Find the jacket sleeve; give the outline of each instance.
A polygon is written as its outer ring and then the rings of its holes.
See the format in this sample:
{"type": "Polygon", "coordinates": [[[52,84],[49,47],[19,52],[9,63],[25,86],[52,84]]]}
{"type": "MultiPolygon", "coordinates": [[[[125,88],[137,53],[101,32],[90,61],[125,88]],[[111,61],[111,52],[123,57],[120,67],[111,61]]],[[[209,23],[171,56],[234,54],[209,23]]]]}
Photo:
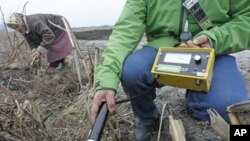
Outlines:
{"type": "Polygon", "coordinates": [[[25,36],[24,34],[24,37],[26,41],[31,49],[31,50],[38,47],[39,45],[40,44],[36,44],[29,36],[25,36]]]}
{"type": "Polygon", "coordinates": [[[96,90],[101,89],[110,89],[117,90],[118,86],[119,86],[122,68],[123,62],[126,57],[133,52],[136,47],[140,41],[145,31],[146,4],[146,0],[127,0],[124,8],[119,18],[114,27],[108,43],[106,48],[103,53],[101,63],[97,68],[95,72],[95,76],[96,82],[95,86],[96,90]]]}
{"type": "Polygon", "coordinates": [[[202,32],[198,34],[205,34],[209,36],[215,50],[216,55],[221,55],[228,54],[244,50],[248,48],[250,48],[250,1],[248,0],[230,0],[229,12],[229,16],[231,17],[230,21],[220,26],[216,26],[211,29],[206,31],[202,31],[202,32]]]}
{"type": "Polygon", "coordinates": [[[48,49],[51,44],[55,39],[55,34],[53,32],[46,23],[42,22],[39,20],[38,20],[34,27],[35,28],[34,31],[39,35],[41,35],[42,40],[40,44],[40,46],[46,49],[48,49]]]}

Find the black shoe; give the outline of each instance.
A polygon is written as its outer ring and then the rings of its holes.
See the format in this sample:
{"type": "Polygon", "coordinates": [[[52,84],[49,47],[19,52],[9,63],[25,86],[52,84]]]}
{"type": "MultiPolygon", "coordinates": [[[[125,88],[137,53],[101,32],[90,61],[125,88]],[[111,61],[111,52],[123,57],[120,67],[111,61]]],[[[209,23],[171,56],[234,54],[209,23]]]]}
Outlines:
{"type": "Polygon", "coordinates": [[[135,130],[135,140],[138,141],[150,141],[152,136],[152,133],[156,131],[158,131],[159,127],[159,120],[155,121],[153,124],[149,125],[144,125],[139,122],[137,124],[135,130]]]}

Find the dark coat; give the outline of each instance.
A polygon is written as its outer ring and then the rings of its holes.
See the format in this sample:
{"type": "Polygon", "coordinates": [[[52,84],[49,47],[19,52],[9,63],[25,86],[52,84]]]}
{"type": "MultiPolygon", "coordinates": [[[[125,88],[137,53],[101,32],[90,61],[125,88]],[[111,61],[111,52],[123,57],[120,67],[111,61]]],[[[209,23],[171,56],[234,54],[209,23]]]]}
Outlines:
{"type": "Polygon", "coordinates": [[[51,24],[49,21],[64,28],[65,27],[62,18],[63,17],[59,15],[47,14],[36,14],[32,15],[27,15],[26,17],[25,26],[26,24],[27,33],[23,34],[27,42],[31,48],[31,49],[36,48],[39,46],[44,47],[42,48],[48,49],[55,39],[59,36],[60,36],[63,31],[63,30],[51,24]]]}

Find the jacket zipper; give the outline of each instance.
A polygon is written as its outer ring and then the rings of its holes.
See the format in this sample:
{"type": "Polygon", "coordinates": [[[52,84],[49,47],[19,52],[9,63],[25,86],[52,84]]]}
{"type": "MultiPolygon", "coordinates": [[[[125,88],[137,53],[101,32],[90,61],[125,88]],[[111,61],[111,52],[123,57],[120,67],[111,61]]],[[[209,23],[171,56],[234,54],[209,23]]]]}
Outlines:
{"type": "Polygon", "coordinates": [[[184,10],[184,6],[182,4],[183,4],[185,0],[182,0],[181,4],[181,9],[179,21],[179,35],[182,33],[183,23],[184,10]]]}

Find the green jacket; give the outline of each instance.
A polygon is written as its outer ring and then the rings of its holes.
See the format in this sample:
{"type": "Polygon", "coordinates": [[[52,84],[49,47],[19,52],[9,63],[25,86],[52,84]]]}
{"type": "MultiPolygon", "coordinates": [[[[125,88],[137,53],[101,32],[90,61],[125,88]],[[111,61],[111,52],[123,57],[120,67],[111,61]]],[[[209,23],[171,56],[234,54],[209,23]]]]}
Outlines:
{"type": "Polygon", "coordinates": [[[178,43],[179,35],[182,30],[185,20],[188,19],[190,24],[189,29],[194,37],[200,34],[204,34],[208,36],[211,44],[214,48],[217,55],[222,55],[240,51],[250,47],[250,0],[199,0],[201,6],[211,21],[213,25],[209,30],[202,30],[193,17],[185,9],[183,18],[181,18],[182,0],[127,0],[126,4],[120,16],[114,27],[106,48],[103,53],[102,62],[97,68],[95,73],[96,85],[96,90],[101,89],[110,89],[117,90],[120,82],[121,73],[124,59],[133,52],[140,41],[144,33],[146,33],[148,45],[156,48],[163,47],[171,47],[178,43]]]}

